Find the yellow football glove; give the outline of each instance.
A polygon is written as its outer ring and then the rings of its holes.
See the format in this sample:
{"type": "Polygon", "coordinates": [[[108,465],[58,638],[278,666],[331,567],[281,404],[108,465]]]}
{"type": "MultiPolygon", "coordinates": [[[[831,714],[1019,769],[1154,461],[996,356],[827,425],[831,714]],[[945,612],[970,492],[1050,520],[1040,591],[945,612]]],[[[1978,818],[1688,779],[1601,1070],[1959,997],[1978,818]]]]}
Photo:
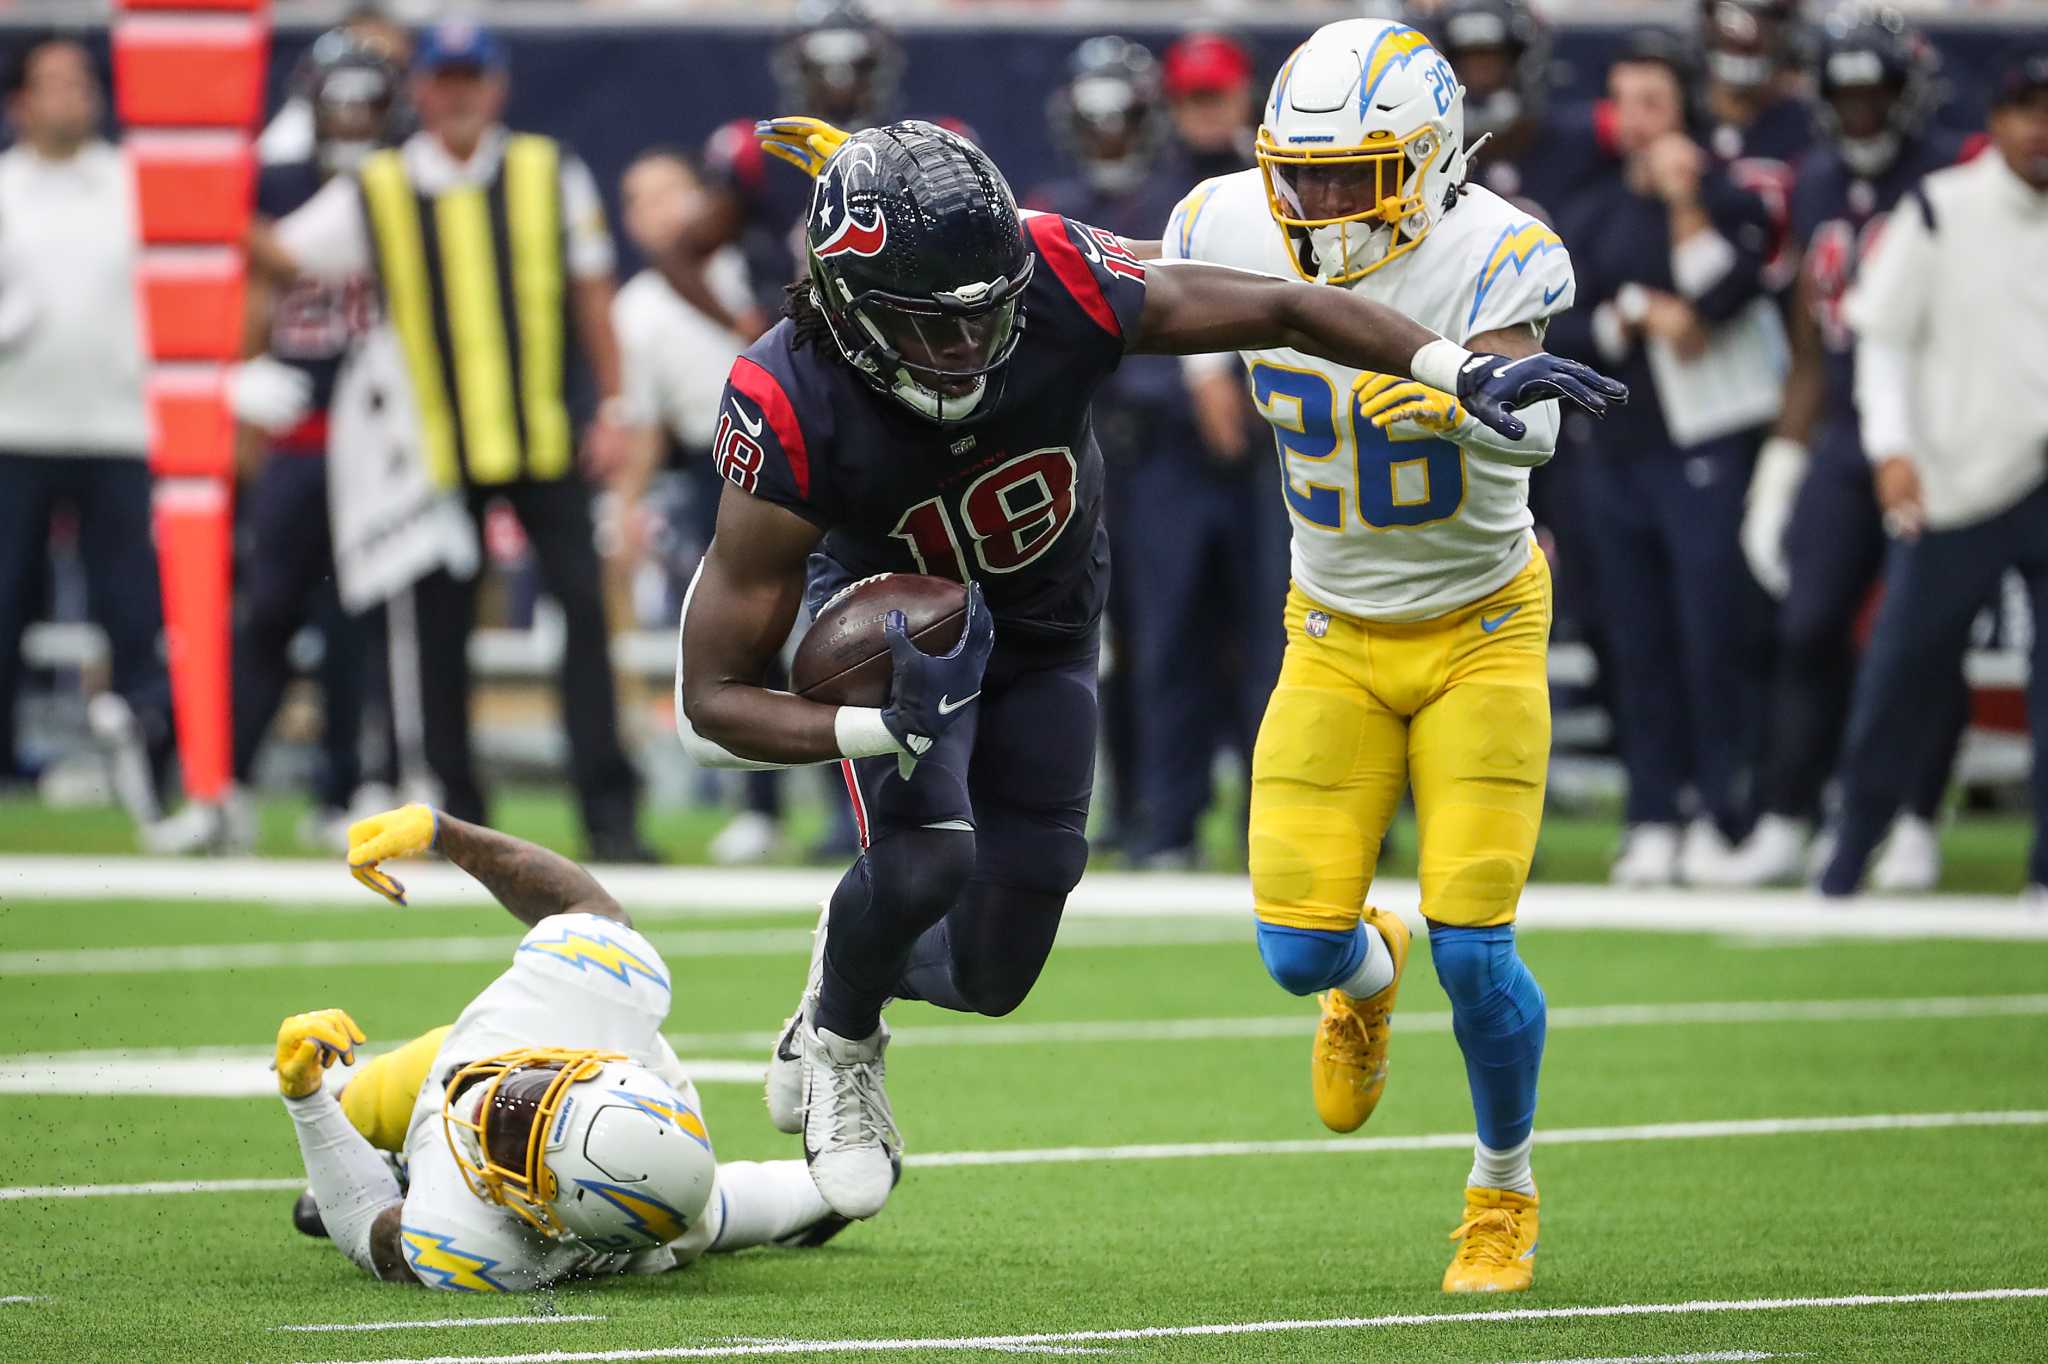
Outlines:
{"type": "Polygon", "coordinates": [[[354,1065],[354,1046],[367,1041],[365,1034],[343,1009],[332,1008],[289,1016],[280,1025],[273,1069],[277,1072],[279,1090],[286,1098],[307,1098],[321,1087],[323,1070],[339,1059],[343,1065],[354,1065]]]}
{"type": "Polygon", "coordinates": [[[399,906],[406,905],[404,886],[377,865],[384,860],[421,854],[433,850],[438,834],[438,814],[430,806],[415,803],[360,820],[350,826],[347,861],[352,874],[359,882],[399,906]]]}
{"type": "Polygon", "coordinates": [[[1439,436],[1452,434],[1464,425],[1467,414],[1456,397],[1413,380],[1382,374],[1365,374],[1354,385],[1354,396],[1359,415],[1380,430],[1387,430],[1396,422],[1407,421],[1439,436]]]}
{"type": "Polygon", "coordinates": [[[806,116],[790,116],[758,121],[753,129],[765,152],[799,168],[815,179],[835,151],[852,135],[819,119],[806,116]]]}

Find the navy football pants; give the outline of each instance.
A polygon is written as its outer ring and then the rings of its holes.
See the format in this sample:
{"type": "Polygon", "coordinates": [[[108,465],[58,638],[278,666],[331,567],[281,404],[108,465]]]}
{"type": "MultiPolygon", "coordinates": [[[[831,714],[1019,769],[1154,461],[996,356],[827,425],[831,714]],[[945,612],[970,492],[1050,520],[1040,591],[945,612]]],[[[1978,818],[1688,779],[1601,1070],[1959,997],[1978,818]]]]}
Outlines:
{"type": "Polygon", "coordinates": [[[2033,637],[2029,665],[2028,711],[2032,721],[2035,834],[2029,865],[2030,882],[2048,885],[2048,696],[2048,485],[1988,521],[1958,529],[1928,532],[1916,540],[1894,544],[1886,568],[1885,595],[1855,692],[1843,767],[1843,809],[1834,856],[1823,876],[1821,890],[1829,895],[1854,893],[1868,860],[1906,796],[1905,776],[1926,761],[1925,749],[1943,733],[1927,720],[1927,680],[1952,677],[1967,649],[1971,621],[2010,568],[2025,580],[2032,608],[2033,637]]]}
{"type": "Polygon", "coordinates": [[[833,893],[818,1024],[854,1039],[873,1033],[884,1001],[891,996],[920,999],[957,1011],[1001,1015],[1018,1007],[1036,980],[1055,937],[1066,896],[1080,878],[1087,856],[1085,829],[1092,788],[1097,732],[1097,639],[1034,642],[1005,638],[1001,625],[979,698],[918,763],[909,781],[900,776],[895,756],[848,761],[844,768],[865,850],[833,893]]]}
{"type": "MultiPolygon", "coordinates": [[[[1778,610],[1769,733],[1760,774],[1761,806],[1768,812],[1812,821],[1819,815],[1822,794],[1839,758],[1856,670],[1855,625],[1883,567],[1886,541],[1868,462],[1851,437],[1846,444],[1827,438],[1816,451],[1795,501],[1786,537],[1791,585],[1778,610]]],[[[1967,712],[1967,693],[1959,667],[1948,675],[1925,678],[1924,721],[1929,737],[1924,760],[1907,773],[1903,794],[1907,809],[1927,819],[1938,811],[1967,712]]]]}
{"type": "Polygon", "coordinates": [[[1628,776],[1627,822],[1679,823],[1681,793],[1691,787],[1700,806],[1731,838],[1745,832],[1744,790],[1761,728],[1764,689],[1763,654],[1767,646],[1766,599],[1746,568],[1739,546],[1739,530],[1755,449],[1752,439],[1732,436],[1682,451],[1665,448],[1612,451],[1593,457],[1583,481],[1587,502],[1586,530],[1598,556],[1599,597],[1611,666],[1618,743],[1628,776]]]}

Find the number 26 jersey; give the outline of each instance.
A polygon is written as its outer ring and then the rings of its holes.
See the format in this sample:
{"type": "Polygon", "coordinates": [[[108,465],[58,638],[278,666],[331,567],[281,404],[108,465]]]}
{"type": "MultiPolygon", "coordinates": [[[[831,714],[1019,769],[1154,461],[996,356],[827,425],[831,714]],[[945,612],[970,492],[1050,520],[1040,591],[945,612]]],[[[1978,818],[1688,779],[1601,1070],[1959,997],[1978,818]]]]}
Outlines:
{"type": "MultiPolygon", "coordinates": [[[[1292,527],[1292,574],[1304,594],[1336,611],[1367,620],[1408,621],[1436,618],[1497,591],[1527,564],[1532,549],[1527,469],[1473,457],[1455,443],[1402,422],[1384,433],[1356,415],[1351,395],[1360,372],[1296,350],[1242,351],[1253,398],[1276,435],[1292,527]]],[[[1576,285],[1568,255],[1555,231],[1482,187],[1469,185],[1418,246],[1347,287],[1354,291],[1462,344],[1482,333],[1545,319],[1570,307],[1576,285]]],[[[1175,208],[1164,235],[1164,257],[1207,262],[1296,279],[1288,238],[1270,216],[1261,171],[1252,169],[1202,182],[1175,208]]]]}
{"type": "Polygon", "coordinates": [[[1082,636],[1092,629],[1106,597],[1110,555],[1102,513],[1103,469],[1090,418],[1090,403],[1137,335],[1145,295],[1144,270],[1114,235],[1052,214],[1024,214],[1024,229],[1036,265],[1023,299],[1021,340],[1000,379],[1001,392],[969,421],[941,424],[925,420],[870,385],[842,359],[828,337],[797,345],[793,322],[781,321],[734,362],[723,397],[712,454],[723,478],[749,494],[791,509],[823,530],[822,552],[850,577],[903,571],[980,582],[1002,638],[1011,633],[1043,637],[1082,636]]]}

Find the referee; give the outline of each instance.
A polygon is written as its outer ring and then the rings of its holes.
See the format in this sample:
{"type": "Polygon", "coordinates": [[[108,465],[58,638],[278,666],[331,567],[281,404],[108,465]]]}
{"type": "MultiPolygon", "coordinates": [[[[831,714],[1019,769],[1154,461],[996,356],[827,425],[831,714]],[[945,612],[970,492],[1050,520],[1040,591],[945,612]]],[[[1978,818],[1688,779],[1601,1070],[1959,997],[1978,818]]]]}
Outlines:
{"type": "MultiPolygon", "coordinates": [[[[650,860],[635,828],[636,776],[620,745],[599,562],[593,541],[592,492],[577,461],[577,419],[583,416],[582,462],[593,470],[611,469],[623,456],[625,432],[619,421],[620,361],[611,321],[614,251],[594,181],[586,165],[547,136],[508,131],[500,121],[508,86],[504,50],[491,34],[473,24],[450,22],[426,33],[417,52],[411,89],[421,128],[398,148],[371,154],[354,175],[337,177],[254,246],[270,270],[327,278],[374,271],[411,380],[423,459],[437,482],[463,491],[473,518],[495,497],[510,503],[537,554],[545,585],[567,618],[560,696],[590,853],[599,860],[650,860]]],[[[437,570],[415,588],[425,756],[451,815],[475,822],[487,818],[470,746],[468,639],[474,624],[477,584],[437,570]]]]}
{"type": "Polygon", "coordinates": [[[1919,750],[1946,737],[1926,716],[1928,680],[1952,676],[1966,647],[1971,620],[2009,569],[2026,580],[2034,617],[2029,689],[2036,827],[2029,868],[2030,896],[2048,904],[2048,389],[2041,366],[2048,353],[2048,49],[2014,61],[1996,87],[1989,128],[1991,149],[1968,163],[1932,173],[1901,201],[1850,299],[1850,320],[1858,332],[1857,393],[1863,435],[1888,528],[1898,540],[1887,568],[1885,593],[1853,702],[1843,774],[1843,808],[1834,854],[1820,881],[1823,894],[1851,895],[1900,802],[1902,777],[1923,770],[1919,750]]]}

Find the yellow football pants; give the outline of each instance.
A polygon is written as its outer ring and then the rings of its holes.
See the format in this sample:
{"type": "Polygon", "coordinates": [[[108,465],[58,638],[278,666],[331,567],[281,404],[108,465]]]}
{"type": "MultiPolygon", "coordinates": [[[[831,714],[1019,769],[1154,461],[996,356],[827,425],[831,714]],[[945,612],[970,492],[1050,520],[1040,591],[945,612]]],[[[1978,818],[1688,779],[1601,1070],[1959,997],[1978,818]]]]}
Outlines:
{"type": "Polygon", "coordinates": [[[453,1024],[434,1028],[394,1050],[366,1061],[341,1092],[338,1100],[348,1120],[375,1148],[395,1153],[402,1151],[413,1108],[436,1054],[453,1024]]]}
{"type": "Polygon", "coordinates": [[[1294,587],[1286,607],[1287,647],[1280,677],[1260,729],[1253,758],[1249,858],[1256,913],[1265,922],[1304,929],[1347,930],[1360,919],[1384,836],[1405,787],[1412,787],[1419,821],[1421,912],[1434,922],[1475,928],[1511,922],[1528,873],[1540,824],[1550,742],[1547,661],[1552,589],[1546,560],[1536,551],[1528,567],[1495,594],[1438,619],[1408,623],[1366,622],[1323,609],[1294,587]]]}

